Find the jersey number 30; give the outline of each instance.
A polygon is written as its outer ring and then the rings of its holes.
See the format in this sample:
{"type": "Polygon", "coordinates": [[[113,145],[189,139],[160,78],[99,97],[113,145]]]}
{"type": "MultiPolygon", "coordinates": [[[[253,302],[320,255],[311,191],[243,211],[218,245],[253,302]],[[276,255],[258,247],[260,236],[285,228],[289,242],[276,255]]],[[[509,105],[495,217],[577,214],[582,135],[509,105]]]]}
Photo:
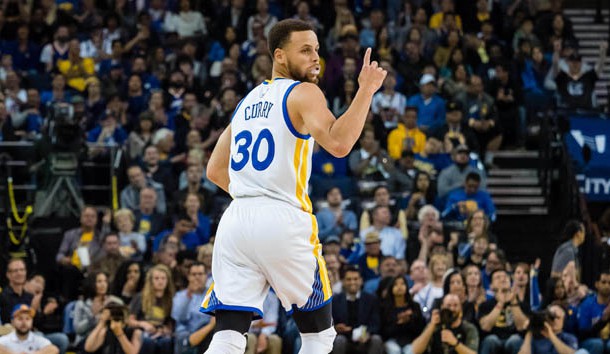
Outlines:
{"type": "Polygon", "coordinates": [[[253,144],[252,143],[253,139],[252,133],[250,131],[246,130],[239,132],[235,137],[235,142],[237,150],[231,159],[231,168],[235,171],[240,171],[247,165],[251,156],[252,166],[256,171],[263,171],[269,167],[273,160],[275,152],[275,143],[271,132],[267,129],[263,129],[259,134],[253,144]],[[259,150],[264,140],[267,145],[267,154],[263,159],[259,159],[259,150]],[[250,153],[250,147],[252,144],[252,148],[250,153]]]}

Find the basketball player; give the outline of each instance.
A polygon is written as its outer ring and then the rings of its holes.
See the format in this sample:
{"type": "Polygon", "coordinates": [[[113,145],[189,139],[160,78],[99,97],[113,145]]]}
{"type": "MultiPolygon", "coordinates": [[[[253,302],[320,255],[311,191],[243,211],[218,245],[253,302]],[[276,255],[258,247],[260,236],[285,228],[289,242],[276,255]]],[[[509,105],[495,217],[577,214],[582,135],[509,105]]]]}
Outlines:
{"type": "Polygon", "coordinates": [[[229,126],[220,137],[207,166],[207,177],[235,198],[223,215],[218,228],[213,257],[213,277],[214,281],[201,306],[201,312],[216,312],[217,330],[206,354],[243,354],[246,347],[246,334],[254,315],[262,316],[263,302],[270,287],[274,289],[284,308],[292,312],[302,338],[301,353],[312,354],[331,352],[336,333],[332,324],[331,307],[331,288],[317,235],[317,224],[307,192],[314,138],[325,150],[338,157],[347,156],[360,135],[374,94],[381,86],[387,73],[374,62],[370,62],[371,48],[367,49],[358,81],[359,89],[351,105],[344,115],[336,119],[328,109],[325,96],[317,85],[320,68],[318,38],[308,23],[297,20],[285,20],[276,24],[269,33],[268,44],[273,60],[272,78],[256,87],[238,104],[229,126]]]}

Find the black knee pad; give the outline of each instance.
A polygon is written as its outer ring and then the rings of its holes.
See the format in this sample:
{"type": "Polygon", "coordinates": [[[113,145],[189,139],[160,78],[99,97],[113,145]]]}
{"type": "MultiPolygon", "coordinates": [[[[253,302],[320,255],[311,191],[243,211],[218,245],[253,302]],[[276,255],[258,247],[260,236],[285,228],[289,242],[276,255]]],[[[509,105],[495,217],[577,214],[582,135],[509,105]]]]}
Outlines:
{"type": "Polygon", "coordinates": [[[293,313],[293,317],[300,332],[303,333],[317,333],[327,329],[333,325],[332,318],[332,309],[330,301],[328,304],[314,311],[300,311],[295,309],[293,313]]]}
{"type": "Polygon", "coordinates": [[[221,310],[217,310],[215,314],[216,318],[216,331],[229,330],[237,331],[239,333],[245,333],[249,330],[253,317],[251,312],[239,311],[221,310]]]}

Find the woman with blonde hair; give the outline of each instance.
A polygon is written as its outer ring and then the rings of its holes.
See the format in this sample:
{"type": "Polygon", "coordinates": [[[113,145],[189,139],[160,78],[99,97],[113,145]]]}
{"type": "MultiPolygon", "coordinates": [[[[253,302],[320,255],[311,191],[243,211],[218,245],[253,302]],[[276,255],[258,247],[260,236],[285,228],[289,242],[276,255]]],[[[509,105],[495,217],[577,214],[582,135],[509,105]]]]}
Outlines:
{"type": "Polygon", "coordinates": [[[120,253],[125,257],[137,260],[141,260],[147,249],[146,240],[143,235],[134,231],[135,219],[133,212],[129,209],[124,208],[114,212],[114,222],[119,234],[120,244],[120,253]]]}
{"type": "Polygon", "coordinates": [[[171,316],[172,302],[175,291],[173,283],[171,271],[166,265],[158,264],[150,269],[147,273],[143,290],[132,299],[130,306],[130,314],[128,323],[131,327],[140,328],[144,331],[142,347],[142,352],[149,353],[164,353],[172,351],[172,337],[173,329],[171,323],[171,316]]]}

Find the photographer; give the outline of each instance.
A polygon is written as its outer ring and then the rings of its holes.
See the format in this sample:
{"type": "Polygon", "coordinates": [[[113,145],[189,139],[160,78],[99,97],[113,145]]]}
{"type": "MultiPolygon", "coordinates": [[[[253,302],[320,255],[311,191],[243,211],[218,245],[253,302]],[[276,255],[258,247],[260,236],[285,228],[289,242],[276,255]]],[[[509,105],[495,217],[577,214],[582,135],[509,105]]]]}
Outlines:
{"type": "Polygon", "coordinates": [[[575,336],[571,334],[563,332],[564,321],[566,313],[562,307],[557,305],[550,305],[546,312],[532,314],[530,318],[530,324],[523,343],[518,354],[574,354],[578,346],[578,342],[575,336]]]}
{"type": "Polygon", "coordinates": [[[140,329],[133,329],[126,327],[125,319],[127,311],[125,307],[114,302],[110,302],[104,309],[97,324],[85,341],[84,348],[85,352],[99,354],[136,354],[140,351],[142,332],[140,329]]]}
{"type": "Polygon", "coordinates": [[[443,299],[440,311],[436,310],[432,310],[431,320],[419,337],[414,340],[412,349],[414,354],[431,353],[442,353],[475,354],[478,350],[478,343],[479,339],[478,332],[475,326],[462,319],[462,308],[460,300],[458,296],[453,294],[448,294],[443,299]]]}

